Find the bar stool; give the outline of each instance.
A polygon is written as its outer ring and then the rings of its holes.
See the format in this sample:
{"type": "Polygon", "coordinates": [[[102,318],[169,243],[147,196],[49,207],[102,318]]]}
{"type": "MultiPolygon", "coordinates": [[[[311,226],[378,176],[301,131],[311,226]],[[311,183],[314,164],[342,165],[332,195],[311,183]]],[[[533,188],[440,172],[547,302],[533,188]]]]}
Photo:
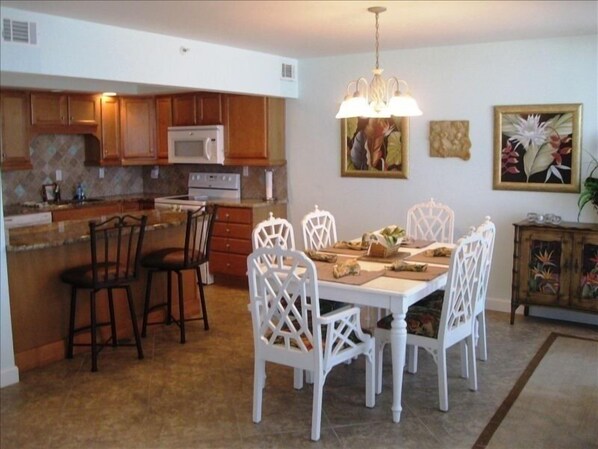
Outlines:
{"type": "Polygon", "coordinates": [[[165,324],[169,325],[173,322],[180,327],[180,342],[184,344],[186,340],[185,331],[185,321],[198,320],[204,320],[204,330],[209,330],[208,318],[200,266],[208,262],[211,238],[216,210],[216,205],[207,205],[195,210],[189,210],[187,214],[185,239],[183,248],[165,248],[149,253],[142,258],[141,265],[148,269],[142,331],[141,335],[145,338],[148,325],[160,324],[163,322],[156,322],[148,323],[148,316],[151,311],[159,308],[166,307],[166,313],[165,324]],[[202,316],[190,319],[185,319],[182,275],[182,271],[191,269],[195,270],[197,283],[199,291],[202,316]],[[167,272],[167,301],[150,306],[151,286],[153,274],[160,272],[167,272]],[[172,315],[172,272],[177,273],[179,305],[179,320],[175,319],[172,315]]]}
{"type": "Polygon", "coordinates": [[[61,280],[71,285],[71,295],[67,358],[72,359],[74,346],[91,346],[92,358],[92,372],[97,372],[97,354],[111,341],[113,347],[134,345],[117,342],[113,289],[125,289],[132,327],[139,359],[143,359],[143,354],[130,285],[138,277],[141,249],[147,220],[147,216],[137,217],[126,215],[121,217],[116,216],[101,222],[89,221],[91,249],[91,264],[80,266],[64,271],[61,275],[61,280]],[[90,290],[90,324],[75,328],[77,289],[90,290]],[[110,320],[109,322],[96,322],[97,308],[96,294],[103,289],[107,289],[110,320]],[[97,342],[97,331],[101,326],[111,326],[111,336],[103,343],[97,342]],[[91,343],[74,343],[75,334],[87,330],[91,331],[91,343]]]}

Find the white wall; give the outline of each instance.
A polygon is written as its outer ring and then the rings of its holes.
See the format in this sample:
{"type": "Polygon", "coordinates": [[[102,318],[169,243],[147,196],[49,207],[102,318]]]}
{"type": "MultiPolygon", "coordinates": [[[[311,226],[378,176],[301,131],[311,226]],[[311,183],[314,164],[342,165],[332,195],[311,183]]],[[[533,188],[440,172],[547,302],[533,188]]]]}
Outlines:
{"type": "MultiPolygon", "coordinates": [[[[493,106],[560,103],[583,103],[582,149],[598,157],[598,44],[595,36],[457,46],[386,52],[381,53],[380,60],[386,76],[394,75],[407,81],[425,115],[410,119],[410,179],[340,178],[340,121],[334,118],[348,82],[360,76],[370,77],[375,55],[366,54],[300,61],[301,74],[299,100],[287,100],[287,147],[290,220],[298,227],[302,216],[317,204],[335,214],[340,240],[389,224],[405,225],[406,211],[410,205],[432,197],[451,206],[456,211],[456,236],[466,233],[468,226],[480,224],[485,215],[490,215],[497,226],[497,240],[489,289],[489,305],[509,311],[513,243],[513,223],[523,219],[529,211],[558,213],[567,221],[577,220],[577,194],[493,190],[493,106]],[[471,145],[471,160],[429,158],[429,120],[469,120],[471,145]]],[[[588,205],[580,221],[598,222],[598,215],[588,205]]],[[[587,172],[588,153],[582,155],[582,180],[587,172]]]]}
{"type": "MultiPolygon", "coordinates": [[[[10,304],[6,256],[6,248],[3,211],[2,195],[0,193],[0,343],[0,388],[19,382],[19,372],[15,364],[13,345],[10,304]]],[[[1,173],[0,175],[0,185],[1,183],[1,173]]]]}
{"type": "MultiPolygon", "coordinates": [[[[70,83],[63,88],[86,89],[91,83],[82,83],[82,80],[106,80],[121,83],[148,84],[285,97],[297,97],[297,81],[280,80],[282,62],[296,65],[297,61],[286,57],[144,32],[8,8],[0,8],[0,15],[11,20],[29,21],[37,23],[37,45],[0,42],[2,83],[6,84],[28,75],[71,77],[70,83]],[[182,55],[180,50],[182,46],[190,50],[182,55]]],[[[96,81],[95,85],[107,90],[106,83],[96,81]]],[[[125,93],[139,93],[129,90],[125,93]]]]}

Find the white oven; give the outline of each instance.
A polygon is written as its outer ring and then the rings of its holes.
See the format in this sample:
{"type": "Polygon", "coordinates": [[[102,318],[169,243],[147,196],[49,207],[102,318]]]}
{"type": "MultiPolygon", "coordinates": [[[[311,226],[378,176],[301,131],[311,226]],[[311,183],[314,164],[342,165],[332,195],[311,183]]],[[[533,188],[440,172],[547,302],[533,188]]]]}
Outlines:
{"type": "MultiPolygon", "coordinates": [[[[235,173],[212,173],[194,172],[189,174],[188,181],[188,193],[184,195],[167,196],[154,199],[155,209],[166,209],[180,211],[193,210],[205,205],[209,202],[221,200],[227,200],[232,201],[241,199],[240,175],[235,173]]],[[[213,277],[209,271],[209,264],[207,263],[201,267],[204,284],[209,284],[213,283],[213,277]]]]}

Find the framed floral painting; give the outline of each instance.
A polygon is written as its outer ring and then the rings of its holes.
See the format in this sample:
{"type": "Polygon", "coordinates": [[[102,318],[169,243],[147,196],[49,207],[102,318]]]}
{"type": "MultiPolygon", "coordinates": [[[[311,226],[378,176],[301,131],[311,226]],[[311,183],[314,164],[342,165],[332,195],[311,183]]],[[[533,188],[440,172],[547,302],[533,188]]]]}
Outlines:
{"type": "Polygon", "coordinates": [[[567,192],[580,192],[580,176],[581,104],[552,104],[554,105],[494,106],[494,177],[493,188],[499,190],[517,190],[567,192]]]}
{"type": "Polygon", "coordinates": [[[341,177],[369,177],[408,178],[408,145],[409,119],[405,117],[392,117],[388,118],[350,118],[341,120],[341,177]]]}

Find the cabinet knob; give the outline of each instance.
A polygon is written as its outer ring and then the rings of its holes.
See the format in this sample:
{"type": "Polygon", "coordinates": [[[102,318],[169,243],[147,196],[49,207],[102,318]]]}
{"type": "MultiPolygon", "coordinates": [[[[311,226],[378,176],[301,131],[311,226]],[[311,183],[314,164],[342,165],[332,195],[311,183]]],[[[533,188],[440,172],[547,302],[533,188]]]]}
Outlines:
{"type": "Polygon", "coordinates": [[[230,218],[230,214],[227,213],[225,216],[226,219],[230,218]]]}
{"type": "Polygon", "coordinates": [[[230,244],[226,244],[226,248],[229,249],[230,249],[230,244]]]}

